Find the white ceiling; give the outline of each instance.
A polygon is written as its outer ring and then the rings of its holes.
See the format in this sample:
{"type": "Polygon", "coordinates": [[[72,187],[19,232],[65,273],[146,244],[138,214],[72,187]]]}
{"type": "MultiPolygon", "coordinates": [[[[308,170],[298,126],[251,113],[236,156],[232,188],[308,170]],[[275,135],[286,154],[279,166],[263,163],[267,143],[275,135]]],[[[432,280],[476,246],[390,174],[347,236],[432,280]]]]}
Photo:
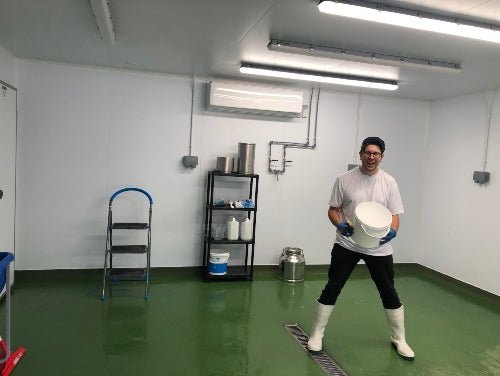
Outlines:
{"type": "MultiPolygon", "coordinates": [[[[500,88],[500,44],[463,39],[342,18],[320,13],[314,0],[110,0],[110,7],[116,33],[116,43],[108,46],[100,39],[90,5],[88,0],[0,0],[0,44],[18,57],[146,71],[211,78],[218,77],[258,81],[263,79],[244,77],[238,70],[241,62],[297,67],[394,79],[401,83],[398,91],[382,94],[417,99],[435,99],[500,88]],[[462,72],[447,72],[408,67],[393,67],[295,55],[267,50],[267,44],[271,38],[397,55],[453,62],[462,64],[462,72]]],[[[452,16],[473,18],[490,23],[500,24],[500,0],[379,0],[383,3],[444,13],[452,16]]]]}

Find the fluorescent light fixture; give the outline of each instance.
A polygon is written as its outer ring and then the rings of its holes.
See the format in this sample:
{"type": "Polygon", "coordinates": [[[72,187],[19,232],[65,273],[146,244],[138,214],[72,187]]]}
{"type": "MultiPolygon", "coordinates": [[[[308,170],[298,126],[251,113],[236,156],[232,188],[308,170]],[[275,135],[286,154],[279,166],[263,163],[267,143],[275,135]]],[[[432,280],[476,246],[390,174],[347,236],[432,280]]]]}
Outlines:
{"type": "Polygon", "coordinates": [[[399,87],[397,81],[374,78],[330,73],[322,72],[310,71],[279,67],[242,63],[240,70],[241,73],[273,77],[325,83],[361,87],[386,90],[395,90],[399,87]]]}
{"type": "Polygon", "coordinates": [[[366,51],[362,51],[336,47],[326,46],[297,42],[272,39],[267,46],[269,50],[307,55],[310,56],[332,58],[353,61],[358,61],[376,64],[396,66],[402,66],[409,65],[424,68],[443,69],[455,71],[461,71],[461,65],[457,63],[438,61],[427,59],[392,55],[366,51]]]}
{"type": "Polygon", "coordinates": [[[370,1],[358,0],[345,1],[343,0],[323,0],[317,5],[320,11],[326,13],[365,20],[428,31],[499,43],[500,43],[500,36],[499,25],[494,25],[476,21],[435,14],[421,11],[375,3],[370,1]]]}
{"type": "Polygon", "coordinates": [[[109,0],[89,0],[94,14],[95,20],[99,30],[102,40],[107,44],[115,44],[115,36],[111,14],[109,7],[109,0]]]}

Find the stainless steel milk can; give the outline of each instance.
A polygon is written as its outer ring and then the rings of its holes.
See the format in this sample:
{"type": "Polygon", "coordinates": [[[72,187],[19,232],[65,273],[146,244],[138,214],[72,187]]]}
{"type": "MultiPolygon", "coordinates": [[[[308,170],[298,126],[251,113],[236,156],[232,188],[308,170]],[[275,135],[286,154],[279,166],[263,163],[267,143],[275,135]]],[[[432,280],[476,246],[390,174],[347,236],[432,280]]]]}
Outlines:
{"type": "Polygon", "coordinates": [[[279,260],[279,274],[278,278],[284,281],[289,282],[300,282],[304,281],[305,267],[305,260],[303,250],[299,248],[293,247],[285,247],[279,260]]]}

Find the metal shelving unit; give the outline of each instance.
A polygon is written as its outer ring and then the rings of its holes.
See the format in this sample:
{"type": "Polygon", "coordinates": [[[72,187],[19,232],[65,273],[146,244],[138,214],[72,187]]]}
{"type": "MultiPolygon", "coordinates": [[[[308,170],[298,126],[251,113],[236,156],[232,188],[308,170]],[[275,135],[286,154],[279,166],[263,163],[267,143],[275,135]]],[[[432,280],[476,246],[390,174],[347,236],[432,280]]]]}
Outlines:
{"type": "Polygon", "coordinates": [[[217,171],[210,171],[208,174],[208,179],[206,197],[205,220],[204,241],[203,266],[203,276],[206,282],[213,280],[253,279],[253,269],[255,246],[255,237],[257,206],[259,175],[254,174],[225,173],[217,171]],[[247,217],[253,221],[252,240],[243,240],[213,239],[211,232],[214,214],[219,212],[234,215],[237,213],[246,213],[247,217]],[[242,180],[246,179],[249,189],[247,198],[252,200],[254,203],[254,208],[232,208],[229,206],[214,206],[214,193],[217,189],[217,180],[223,179],[226,180],[242,180]],[[210,250],[217,245],[226,245],[245,246],[244,262],[240,265],[229,265],[226,274],[222,275],[213,275],[209,273],[209,268],[210,250]]]}

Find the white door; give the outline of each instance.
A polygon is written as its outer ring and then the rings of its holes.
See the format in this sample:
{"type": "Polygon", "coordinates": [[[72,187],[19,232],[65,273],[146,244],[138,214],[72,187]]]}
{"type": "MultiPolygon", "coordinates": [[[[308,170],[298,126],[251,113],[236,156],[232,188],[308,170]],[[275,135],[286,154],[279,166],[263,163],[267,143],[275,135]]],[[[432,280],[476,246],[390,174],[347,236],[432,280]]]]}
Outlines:
{"type": "MultiPolygon", "coordinates": [[[[14,229],[15,225],[15,183],[16,161],[17,97],[17,90],[8,84],[0,81],[0,195],[3,195],[0,199],[0,251],[14,253],[15,237],[14,229]]],[[[11,265],[10,281],[13,282],[13,262],[11,265]]]]}

